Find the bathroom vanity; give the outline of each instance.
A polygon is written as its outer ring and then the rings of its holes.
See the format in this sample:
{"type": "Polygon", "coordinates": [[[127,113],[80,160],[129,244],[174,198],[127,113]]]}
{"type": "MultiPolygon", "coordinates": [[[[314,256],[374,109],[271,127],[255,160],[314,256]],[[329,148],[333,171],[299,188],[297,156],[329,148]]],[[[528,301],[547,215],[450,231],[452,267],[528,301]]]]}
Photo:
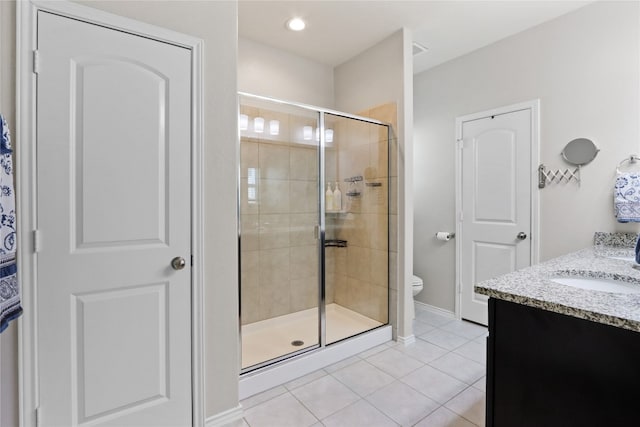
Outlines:
{"type": "Polygon", "coordinates": [[[489,336],[487,340],[487,426],[497,427],[558,426],[623,426],[640,425],[637,409],[640,398],[640,292],[640,271],[632,267],[631,250],[617,246],[600,245],[567,255],[515,272],[477,284],[476,292],[489,296],[489,336]],[[606,291],[608,284],[624,286],[614,292],[606,291]]]}

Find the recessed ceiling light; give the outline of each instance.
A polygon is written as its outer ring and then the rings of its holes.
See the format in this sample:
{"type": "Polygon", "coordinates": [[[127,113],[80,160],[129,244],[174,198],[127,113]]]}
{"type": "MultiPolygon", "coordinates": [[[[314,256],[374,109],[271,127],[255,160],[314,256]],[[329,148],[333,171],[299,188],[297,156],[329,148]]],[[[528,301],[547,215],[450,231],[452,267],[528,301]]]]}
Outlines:
{"type": "Polygon", "coordinates": [[[300,18],[295,17],[290,19],[286,22],[286,28],[287,28],[292,31],[301,31],[305,29],[306,25],[305,21],[304,20],[300,18]]]}

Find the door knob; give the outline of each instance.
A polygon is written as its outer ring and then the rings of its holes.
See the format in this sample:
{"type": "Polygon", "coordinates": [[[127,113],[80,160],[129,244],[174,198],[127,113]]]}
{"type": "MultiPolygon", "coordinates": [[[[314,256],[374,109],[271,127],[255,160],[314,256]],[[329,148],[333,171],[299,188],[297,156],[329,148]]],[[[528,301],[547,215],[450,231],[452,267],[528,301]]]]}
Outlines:
{"type": "Polygon", "coordinates": [[[518,233],[517,238],[520,240],[525,240],[527,238],[527,234],[523,232],[519,232],[521,233],[518,233]]]}
{"type": "Polygon", "coordinates": [[[171,267],[175,270],[181,270],[186,266],[186,262],[184,258],[180,257],[176,257],[171,260],[171,267]]]}

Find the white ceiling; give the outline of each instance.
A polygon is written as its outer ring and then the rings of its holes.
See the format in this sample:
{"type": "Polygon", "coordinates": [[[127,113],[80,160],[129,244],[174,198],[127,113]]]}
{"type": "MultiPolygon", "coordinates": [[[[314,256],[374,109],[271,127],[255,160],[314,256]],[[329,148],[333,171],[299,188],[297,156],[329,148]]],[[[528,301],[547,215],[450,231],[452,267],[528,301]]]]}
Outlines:
{"type": "Polygon", "coordinates": [[[340,64],[384,39],[402,27],[412,29],[414,40],[429,49],[414,57],[414,73],[420,72],[586,5],[591,1],[531,1],[505,0],[499,1],[355,0],[307,0],[299,1],[239,0],[239,35],[331,66],[340,64]],[[292,16],[303,17],[307,22],[307,29],[298,34],[285,29],[285,22],[292,16]]]}

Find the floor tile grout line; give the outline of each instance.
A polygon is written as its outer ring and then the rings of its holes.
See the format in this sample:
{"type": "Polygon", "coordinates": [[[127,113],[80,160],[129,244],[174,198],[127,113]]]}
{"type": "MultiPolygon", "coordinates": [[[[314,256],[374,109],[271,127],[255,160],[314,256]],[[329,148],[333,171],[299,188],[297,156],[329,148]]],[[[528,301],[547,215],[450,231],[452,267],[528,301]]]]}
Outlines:
{"type": "Polygon", "coordinates": [[[486,359],[482,361],[479,361],[466,356],[463,354],[457,352],[456,350],[452,351],[451,352],[456,354],[467,359],[479,364],[487,366],[486,365],[486,359]]]}
{"type": "Polygon", "coordinates": [[[404,355],[411,358],[421,364],[424,365],[411,370],[401,377],[397,377],[397,376],[369,362],[371,365],[380,370],[386,374],[389,375],[395,379],[398,379],[410,374],[423,367],[426,363],[411,357],[412,356],[406,355],[404,355]]]}
{"type": "MultiPolygon", "coordinates": [[[[476,426],[477,426],[477,424],[463,415],[448,407],[445,405],[448,403],[464,392],[469,388],[473,388],[473,386],[468,386],[445,402],[442,406],[446,408],[448,410],[454,413],[472,424],[476,426]]],[[[486,395],[483,391],[482,393],[485,394],[485,398],[486,400],[486,395]]]]}
{"type": "Polygon", "coordinates": [[[315,418],[316,422],[321,422],[319,417],[317,417],[313,411],[299,399],[298,400],[297,396],[290,392],[289,393],[293,398],[301,404],[311,415],[315,418]]]}
{"type": "Polygon", "coordinates": [[[486,369],[486,364],[476,361],[465,356],[456,352],[454,351],[456,350],[452,350],[447,353],[427,363],[427,364],[431,364],[431,363],[436,361],[446,356],[451,353],[453,353],[458,356],[463,358],[468,361],[481,365],[484,365],[486,369]]]}
{"type": "Polygon", "coordinates": [[[473,381],[473,383],[467,383],[467,382],[457,378],[446,372],[442,370],[435,366],[430,365],[428,366],[450,377],[455,380],[460,382],[468,386],[472,386],[472,384],[476,382],[481,378],[485,376],[486,376],[486,372],[479,378],[473,381]]]}
{"type": "Polygon", "coordinates": [[[346,360],[357,359],[337,369],[333,370],[333,372],[335,372],[342,369],[347,367],[361,360],[364,360],[358,355],[361,353],[358,353],[343,359],[330,365],[324,367],[323,369],[329,374],[332,374],[327,369],[338,364],[342,363],[348,361],[346,360]]]}
{"type": "MultiPolygon", "coordinates": [[[[424,366],[416,369],[405,375],[401,377],[396,379],[410,386],[410,387],[424,395],[425,394],[407,384],[401,379],[406,377],[412,373],[426,366],[428,366],[433,369],[438,371],[443,374],[447,376],[468,386],[472,386],[478,381],[482,378],[486,376],[486,368],[484,374],[479,378],[473,381],[473,383],[468,383],[465,381],[461,380],[442,370],[435,366],[431,365],[431,362],[426,363],[422,362],[424,366]]],[[[443,357],[452,352],[453,351],[449,351],[449,352],[440,357],[443,357]]],[[[467,358],[464,359],[472,362],[477,363],[467,358]]],[[[433,362],[441,358],[437,358],[432,361],[433,362]]],[[[459,356],[464,358],[463,356],[459,355],[459,356]]],[[[430,398],[432,400],[430,397],[425,395],[425,396],[430,398]]],[[[478,390],[481,391],[483,390],[478,390]]]]}
{"type": "MultiPolygon", "coordinates": [[[[257,407],[285,394],[288,394],[298,402],[315,418],[316,422],[322,423],[322,420],[363,400],[372,405],[368,398],[378,391],[396,382],[403,384],[431,401],[435,402],[438,406],[422,418],[416,422],[416,424],[433,413],[441,407],[443,407],[468,421],[472,424],[478,426],[473,421],[458,413],[445,405],[470,388],[486,395],[486,392],[460,380],[466,387],[451,397],[443,403],[436,401],[431,397],[416,389],[409,384],[405,383],[401,378],[394,378],[393,382],[380,387],[373,391],[362,396],[346,384],[329,374],[338,382],[343,385],[357,396],[357,400],[348,405],[333,412],[323,418],[319,418],[311,409],[294,394],[288,390],[282,393],[256,405],[248,409],[257,407]]],[[[388,418],[395,422],[389,415],[376,408],[380,412],[384,414],[388,418]]],[[[242,419],[251,427],[250,423],[243,415],[242,419]]],[[[447,373],[440,371],[444,374],[450,376],[447,373]]],[[[439,370],[433,366],[433,369],[439,370]]]]}
{"type": "MultiPolygon", "coordinates": [[[[413,358],[426,365],[430,365],[437,360],[441,359],[450,353],[454,353],[459,356],[465,359],[478,364],[483,365],[483,363],[479,362],[468,357],[455,351],[463,346],[474,340],[470,340],[462,345],[451,350],[445,348],[431,342],[424,340],[422,340],[447,352],[428,362],[424,362],[421,360],[413,358]]],[[[407,354],[407,356],[412,357],[411,355],[407,354]]],[[[431,367],[435,368],[435,366],[431,367]]]]}
{"type": "Polygon", "coordinates": [[[388,349],[394,347],[388,346],[384,343],[372,348],[368,350],[363,351],[357,354],[356,356],[363,360],[364,360],[375,355],[387,350],[388,349]],[[366,356],[361,356],[362,353],[367,353],[374,349],[384,346],[388,348],[384,349],[381,349],[378,351],[372,354],[370,354],[365,357],[366,356]]]}
{"type": "MultiPolygon", "coordinates": [[[[484,334],[488,332],[486,331],[482,332],[482,333],[472,337],[464,336],[459,333],[457,333],[454,331],[449,330],[442,327],[436,327],[435,329],[452,334],[461,338],[468,340],[473,340],[479,338],[484,334]]],[[[433,332],[431,331],[430,331],[426,333],[433,332]]]]}
{"type": "MultiPolygon", "coordinates": [[[[368,400],[363,397],[361,397],[356,392],[356,395],[358,395],[359,399],[344,407],[339,410],[334,412],[335,413],[330,414],[323,418],[318,420],[318,421],[324,425],[322,421],[336,414],[337,413],[357,404],[361,401],[365,401],[367,404],[374,406],[368,400]]],[[[400,424],[397,423],[386,414],[382,411],[377,408],[374,407],[375,409],[395,424],[399,426],[400,424]]],[[[368,396],[373,393],[370,393],[368,396]]]]}
{"type": "MultiPolygon", "coordinates": [[[[436,403],[441,406],[443,406],[452,399],[463,391],[470,386],[465,383],[462,383],[468,386],[464,388],[464,389],[454,395],[443,403],[441,403],[437,401],[432,397],[427,395],[421,391],[417,389],[411,385],[405,382],[400,379],[396,380],[399,381],[405,385],[409,387],[423,396],[436,403]]],[[[457,380],[458,379],[452,377],[449,375],[445,373],[445,374],[449,376],[455,380],[457,380]]]]}
{"type": "MultiPolygon", "coordinates": [[[[351,391],[357,395],[360,399],[364,399],[367,395],[368,396],[385,387],[387,385],[384,385],[373,391],[363,396],[359,394],[356,390],[353,390],[350,386],[331,374],[328,375],[330,375],[335,379],[346,387],[351,391]]],[[[379,370],[384,373],[388,375],[390,375],[389,374],[377,367],[366,361],[366,359],[362,359],[363,362],[367,363],[372,367],[379,370]]],[[[395,382],[396,378],[392,376],[392,379],[393,377],[395,382]]],[[[337,372],[340,370],[336,371],[337,372]]]]}
{"type": "MultiPolygon", "coordinates": [[[[416,337],[416,338],[438,347],[450,353],[451,352],[455,352],[461,356],[464,357],[469,360],[473,360],[467,357],[463,356],[463,355],[456,352],[456,350],[458,350],[463,346],[468,344],[471,342],[475,342],[475,339],[465,339],[468,340],[464,343],[452,349],[448,349],[441,346],[437,344],[420,337],[416,337]]],[[[483,344],[479,343],[477,343],[481,345],[483,344]]],[[[479,363],[481,362],[477,362],[475,363],[479,363]]]]}
{"type": "MultiPolygon", "coordinates": [[[[313,413],[310,408],[297,398],[293,391],[320,379],[328,375],[354,394],[357,398],[354,402],[328,415],[324,419],[361,401],[372,405],[369,399],[373,394],[386,387],[397,382],[406,386],[437,404],[436,407],[417,422],[418,423],[432,414],[440,408],[444,408],[459,416],[474,425],[477,425],[464,416],[446,407],[448,403],[470,388],[486,397],[486,391],[473,386],[486,376],[486,372],[481,376],[470,383],[459,379],[433,365],[433,363],[452,353],[466,361],[480,365],[484,364],[457,352],[460,348],[472,342],[482,345],[483,341],[479,339],[486,338],[486,332],[475,337],[471,338],[459,335],[454,332],[441,328],[452,323],[455,319],[438,326],[416,319],[416,321],[433,328],[423,335],[436,331],[450,334],[466,341],[451,349],[446,348],[417,336],[417,338],[446,352],[445,353],[427,362],[403,351],[405,347],[399,347],[397,342],[389,342],[382,344],[387,348],[381,348],[377,351],[364,357],[360,353],[356,355],[357,359],[338,369],[330,372],[326,369],[332,365],[316,370],[321,371],[322,375],[298,386],[290,388],[282,384],[281,392],[263,401],[245,409],[245,411],[267,403],[288,393],[310,413],[316,421],[323,425],[322,420],[313,413]],[[440,403],[404,382],[403,379],[425,366],[429,367],[459,382],[465,386],[462,390],[451,397],[445,403],[440,403]],[[334,374],[353,365],[361,360],[371,367],[392,378],[393,382],[381,386],[362,396],[337,377],[334,374]],[[398,376],[374,364],[367,360],[388,349],[394,349],[399,353],[417,362],[419,366],[403,375],[398,376]]],[[[397,424],[388,414],[376,408],[384,417],[397,424]]],[[[252,427],[248,421],[243,415],[242,420],[250,427],[252,427]]]]}
{"type": "Polygon", "coordinates": [[[292,380],[284,384],[283,385],[283,386],[286,390],[290,392],[297,389],[309,384],[315,381],[320,379],[329,374],[324,368],[323,368],[313,371],[308,374],[302,376],[292,380]],[[315,373],[321,371],[325,374],[324,375],[317,378],[315,378],[305,383],[299,385],[290,389],[287,385],[293,382],[315,373]]]}
{"type": "Polygon", "coordinates": [[[463,344],[460,346],[453,349],[448,349],[437,344],[426,340],[421,338],[418,338],[425,342],[429,344],[433,345],[446,351],[448,352],[446,353],[452,352],[465,344],[463,344]]]}
{"type": "MultiPolygon", "coordinates": [[[[460,414],[446,407],[446,404],[470,388],[480,392],[486,395],[486,392],[475,387],[473,385],[486,376],[486,371],[483,376],[470,383],[466,382],[454,377],[448,373],[443,371],[435,366],[430,364],[452,353],[468,361],[483,365],[482,363],[465,356],[457,352],[461,347],[471,342],[475,342],[486,334],[486,332],[471,338],[464,336],[443,328],[445,326],[454,323],[455,319],[449,322],[437,326],[421,320],[416,317],[415,320],[433,328],[421,335],[426,335],[436,330],[450,334],[465,340],[464,343],[451,349],[447,349],[420,336],[416,336],[416,338],[442,349],[447,352],[429,362],[418,361],[430,367],[456,380],[465,385],[463,389],[450,398],[445,402],[441,404],[437,402],[439,406],[417,422],[416,425],[440,408],[444,408],[467,421],[476,427],[477,424],[460,414]]],[[[409,374],[403,377],[396,379],[417,392],[433,401],[431,397],[427,396],[419,390],[417,390],[401,380],[409,374]]],[[[412,357],[410,354],[406,356],[412,357]]]]}
{"type": "Polygon", "coordinates": [[[401,380],[399,379],[404,378],[412,373],[425,366],[428,366],[452,378],[453,379],[458,381],[469,386],[471,386],[480,379],[486,375],[486,367],[485,369],[485,373],[479,378],[475,380],[470,384],[465,381],[459,379],[444,371],[437,367],[432,365],[432,363],[437,361],[451,353],[455,353],[457,356],[461,357],[467,361],[475,363],[482,365],[482,364],[457,353],[453,350],[447,350],[447,352],[440,356],[434,359],[429,362],[423,362],[420,360],[417,361],[423,364],[423,366],[415,369],[403,376],[396,379],[401,380]]]}
{"type": "MultiPolygon", "coordinates": [[[[271,390],[276,389],[281,386],[284,390],[283,392],[278,394],[258,403],[247,408],[243,407],[243,411],[245,411],[256,407],[257,406],[261,405],[274,399],[281,396],[289,391],[283,384],[271,388],[264,391],[248,397],[242,400],[246,400],[259,395],[267,392],[271,390]]],[[[242,406],[242,401],[240,403],[242,406]]]]}
{"type": "Polygon", "coordinates": [[[444,405],[437,402],[435,402],[439,405],[433,410],[413,424],[412,423],[412,427],[414,427],[425,419],[430,416],[434,413],[439,409],[443,407],[444,407],[444,405]]]}
{"type": "MultiPolygon", "coordinates": [[[[417,392],[431,401],[435,402],[438,406],[432,410],[426,415],[411,425],[414,426],[422,420],[430,415],[438,409],[442,405],[434,400],[416,390],[412,387],[405,383],[397,379],[393,382],[398,382],[408,387],[417,392]]],[[[373,402],[369,401],[370,400],[366,398],[362,398],[370,404],[376,408],[377,410],[385,415],[398,425],[401,426],[403,425],[399,422],[396,422],[392,417],[376,407],[373,402]]],[[[372,394],[366,395],[369,397],[374,393],[370,393],[372,394]]],[[[388,384],[390,385],[394,383],[388,384]]]]}
{"type": "MultiPolygon", "coordinates": [[[[402,353],[402,354],[415,360],[423,364],[424,365],[428,364],[430,362],[425,362],[415,357],[410,354],[405,353],[403,350],[396,350],[398,351],[402,353]]],[[[435,346],[448,352],[444,354],[446,354],[452,351],[443,348],[432,343],[428,343],[435,346]]],[[[403,347],[406,348],[411,347],[412,344],[403,347]]],[[[436,358],[436,359],[432,359],[434,360],[438,359],[439,357],[436,358]]]]}
{"type": "MultiPolygon", "coordinates": [[[[428,339],[423,338],[420,336],[416,337],[416,338],[429,343],[433,345],[435,345],[448,351],[452,351],[459,348],[460,347],[470,341],[472,341],[473,340],[468,340],[465,343],[455,347],[453,349],[449,349],[442,347],[442,346],[427,340],[428,339]]],[[[446,332],[448,331],[443,331],[446,332]]],[[[461,338],[463,337],[458,337],[461,338]]]]}

